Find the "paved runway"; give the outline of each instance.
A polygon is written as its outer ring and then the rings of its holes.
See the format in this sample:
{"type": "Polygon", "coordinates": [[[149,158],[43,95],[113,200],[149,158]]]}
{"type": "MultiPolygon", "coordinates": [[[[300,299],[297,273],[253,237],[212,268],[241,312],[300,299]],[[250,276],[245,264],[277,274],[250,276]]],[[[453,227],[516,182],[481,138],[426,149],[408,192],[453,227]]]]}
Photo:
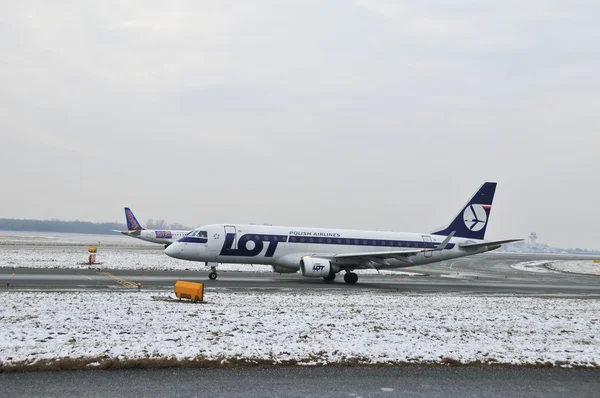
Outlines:
{"type": "Polygon", "coordinates": [[[418,368],[324,368],[242,369],[158,369],[111,371],[53,372],[10,374],[0,374],[1,395],[8,397],[39,396],[83,397],[130,396],[159,397],[171,396],[204,397],[397,397],[502,397],[506,398],[553,397],[596,397],[600,386],[599,372],[594,370],[550,369],[525,369],[486,367],[437,368],[424,367],[418,368]]]}
{"type": "Polygon", "coordinates": [[[404,269],[408,271],[424,274],[417,276],[395,275],[360,275],[358,285],[346,285],[340,276],[334,283],[326,283],[321,279],[306,278],[298,274],[280,274],[259,272],[220,272],[218,280],[208,281],[206,267],[199,267],[199,271],[156,271],[89,269],[62,269],[0,268],[0,286],[12,289],[41,289],[45,290],[66,289],[78,290],[97,289],[137,289],[137,283],[142,284],[142,289],[171,289],[176,280],[198,281],[205,283],[206,287],[235,288],[292,289],[352,289],[356,290],[375,289],[414,292],[463,292],[492,294],[501,293],[542,296],[550,295],[600,297],[600,276],[561,273],[549,271],[537,273],[513,269],[510,265],[526,261],[557,258],[551,255],[530,255],[499,253],[492,253],[459,259],[453,262],[446,262],[404,269]]]}

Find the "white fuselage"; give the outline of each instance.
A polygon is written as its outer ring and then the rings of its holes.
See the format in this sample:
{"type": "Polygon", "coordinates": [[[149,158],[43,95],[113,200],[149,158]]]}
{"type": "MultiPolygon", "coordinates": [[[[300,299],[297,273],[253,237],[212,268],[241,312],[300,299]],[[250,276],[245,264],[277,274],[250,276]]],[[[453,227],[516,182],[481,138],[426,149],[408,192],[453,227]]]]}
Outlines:
{"type": "MultiPolygon", "coordinates": [[[[227,263],[267,264],[279,269],[298,270],[301,258],[305,256],[315,257],[349,253],[362,253],[424,249],[435,249],[447,236],[416,233],[331,229],[233,224],[215,224],[201,227],[169,246],[164,252],[172,257],[193,261],[227,263]]],[[[408,260],[401,257],[387,259],[384,264],[378,264],[376,268],[383,269],[406,267],[442,261],[488,251],[487,246],[469,250],[458,247],[460,243],[472,243],[484,241],[461,238],[452,238],[446,249],[439,251],[427,251],[411,256],[408,260]]],[[[357,268],[366,268],[359,258],[335,260],[349,269],[353,264],[357,268]]]]}
{"type": "Polygon", "coordinates": [[[143,229],[145,230],[133,231],[121,231],[122,234],[143,240],[149,242],[163,244],[170,244],[180,239],[189,233],[191,231],[173,230],[155,230],[143,229]]]}

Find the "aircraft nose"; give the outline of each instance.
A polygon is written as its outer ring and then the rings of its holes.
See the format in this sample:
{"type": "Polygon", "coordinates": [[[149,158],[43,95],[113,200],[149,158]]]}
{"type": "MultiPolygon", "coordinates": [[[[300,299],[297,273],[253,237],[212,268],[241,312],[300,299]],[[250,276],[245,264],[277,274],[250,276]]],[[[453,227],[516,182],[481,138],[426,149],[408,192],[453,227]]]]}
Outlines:
{"type": "Polygon", "coordinates": [[[180,244],[177,242],[173,242],[175,243],[170,244],[164,251],[165,254],[169,256],[174,258],[178,258],[178,254],[181,251],[179,247],[180,244]]]}

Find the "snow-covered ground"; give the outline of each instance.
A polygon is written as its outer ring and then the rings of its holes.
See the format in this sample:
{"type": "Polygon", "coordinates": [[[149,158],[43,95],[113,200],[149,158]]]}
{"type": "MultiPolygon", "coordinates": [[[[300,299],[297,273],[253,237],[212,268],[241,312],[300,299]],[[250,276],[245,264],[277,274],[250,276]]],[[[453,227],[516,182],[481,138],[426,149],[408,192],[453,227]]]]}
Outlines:
{"type": "Polygon", "coordinates": [[[55,247],[66,246],[86,246],[90,245],[120,247],[160,247],[160,245],[125,236],[118,233],[108,235],[86,234],[46,232],[0,231],[0,247],[5,246],[55,247]]]}
{"type": "Polygon", "coordinates": [[[523,271],[533,272],[540,273],[550,273],[554,272],[546,267],[549,263],[550,265],[550,260],[538,260],[534,261],[531,261],[512,264],[511,267],[518,270],[523,271]]]}
{"type": "MultiPolygon", "coordinates": [[[[89,253],[86,247],[79,248],[69,247],[53,248],[49,247],[37,248],[5,247],[0,247],[0,267],[59,268],[85,268],[120,269],[169,270],[192,270],[196,269],[203,270],[209,269],[203,263],[180,260],[172,258],[164,254],[161,248],[153,247],[147,248],[126,250],[118,248],[99,248],[96,258],[96,264],[91,265],[87,263],[89,253]]],[[[265,265],[251,265],[229,264],[218,267],[222,271],[237,271],[241,270],[252,271],[272,271],[272,267],[265,265]]]]}
{"type": "MultiPolygon", "coordinates": [[[[160,246],[127,249],[113,247],[105,248],[99,247],[96,259],[96,264],[91,265],[87,263],[89,253],[86,247],[4,247],[0,246],[0,267],[56,268],[85,269],[89,268],[116,269],[123,269],[164,270],[168,271],[179,270],[200,270],[205,271],[210,270],[201,262],[193,262],[175,259],[164,254],[160,246]]],[[[217,270],[222,271],[272,272],[272,267],[267,265],[229,264],[220,264],[217,270]]],[[[409,270],[380,271],[381,274],[389,274],[409,276],[422,275],[409,270]]],[[[357,272],[363,274],[376,273],[376,270],[362,270],[357,272]]]]}
{"type": "Polygon", "coordinates": [[[554,270],[564,272],[596,275],[600,276],[600,263],[596,263],[592,260],[582,261],[574,261],[554,261],[549,264],[548,263],[548,267],[554,270]]]}
{"type": "Polygon", "coordinates": [[[356,359],[363,363],[461,363],[542,364],[588,366],[600,367],[600,300],[515,297],[506,296],[424,295],[370,291],[329,292],[324,290],[271,293],[259,291],[244,292],[210,289],[205,292],[205,304],[156,301],[151,297],[165,292],[58,292],[50,293],[17,291],[0,293],[0,362],[3,366],[33,364],[39,360],[87,358],[96,365],[108,360],[162,359],[166,358],[229,361],[251,359],[267,363],[298,362],[303,364],[346,363],[356,359]]]}

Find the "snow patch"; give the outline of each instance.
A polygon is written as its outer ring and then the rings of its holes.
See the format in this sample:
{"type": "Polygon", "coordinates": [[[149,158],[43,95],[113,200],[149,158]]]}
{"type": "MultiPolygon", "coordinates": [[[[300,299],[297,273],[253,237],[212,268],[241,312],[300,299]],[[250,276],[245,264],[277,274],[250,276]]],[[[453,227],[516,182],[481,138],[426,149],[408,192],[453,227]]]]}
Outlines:
{"type": "MultiPolygon", "coordinates": [[[[0,246],[0,267],[55,268],[81,269],[96,268],[119,270],[162,270],[166,271],[183,270],[194,270],[207,271],[211,269],[205,266],[203,262],[197,262],[174,259],[164,254],[162,248],[154,246],[149,248],[130,248],[126,251],[122,248],[105,248],[99,247],[95,263],[90,265],[87,261],[89,254],[86,247],[79,248],[65,247],[45,247],[41,248],[5,247],[0,246]]],[[[273,268],[269,265],[251,264],[219,264],[218,271],[273,272],[273,268]]],[[[388,275],[421,276],[425,274],[415,272],[394,270],[380,270],[381,274],[388,275]]],[[[360,274],[377,274],[376,270],[356,270],[360,274]]]]}
{"type": "Polygon", "coordinates": [[[245,292],[211,289],[205,293],[206,304],[195,304],[152,300],[156,292],[1,292],[0,300],[0,366],[58,358],[114,358],[125,359],[170,358],[180,359],[199,358],[231,360],[248,359],[277,363],[294,360],[307,365],[334,363],[357,359],[364,363],[469,363],[474,361],[518,365],[547,363],[557,365],[600,366],[600,301],[593,299],[470,296],[454,294],[427,295],[357,291],[334,292],[309,290],[271,293],[260,291],[245,292]]]}
{"type": "Polygon", "coordinates": [[[553,273],[553,271],[547,268],[546,269],[546,265],[550,264],[551,262],[547,260],[539,260],[535,261],[530,261],[509,265],[514,269],[518,270],[539,273],[553,273]]]}
{"type": "Polygon", "coordinates": [[[548,263],[548,267],[554,270],[562,272],[584,274],[595,275],[600,276],[600,264],[590,260],[584,261],[580,261],[572,260],[570,261],[556,261],[549,264],[548,263]]]}

